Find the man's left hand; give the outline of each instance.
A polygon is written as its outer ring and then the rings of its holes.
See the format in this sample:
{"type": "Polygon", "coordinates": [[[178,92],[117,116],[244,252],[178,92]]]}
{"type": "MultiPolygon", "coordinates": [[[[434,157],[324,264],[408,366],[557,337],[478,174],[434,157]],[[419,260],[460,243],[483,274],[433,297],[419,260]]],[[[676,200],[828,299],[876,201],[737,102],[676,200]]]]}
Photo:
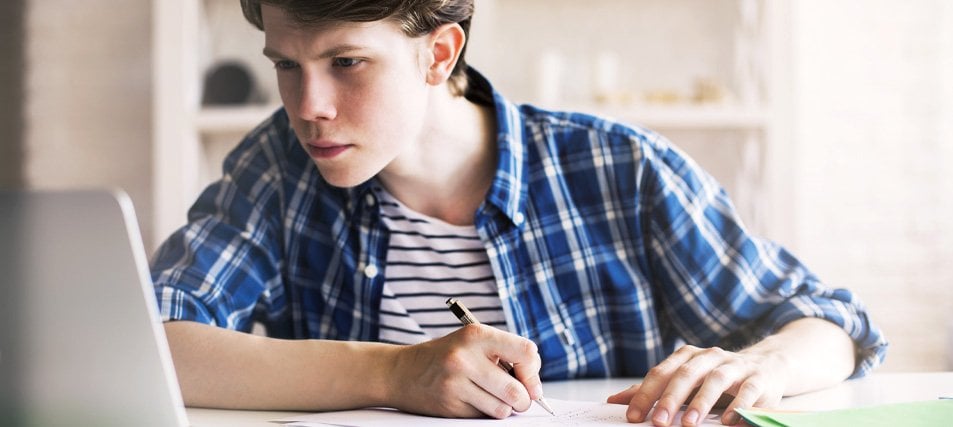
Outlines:
{"type": "Polygon", "coordinates": [[[783,358],[757,352],[731,352],[716,348],[703,348],[685,345],[648,372],[643,382],[609,397],[608,403],[628,404],[627,417],[628,422],[643,422],[654,406],[651,419],[655,426],[669,426],[684,403],[687,407],[681,419],[683,427],[700,425],[709,413],[724,396],[731,400],[720,420],[725,425],[736,425],[740,420],[734,409],[754,406],[771,407],[779,402],[785,389],[785,368],[783,358]]]}

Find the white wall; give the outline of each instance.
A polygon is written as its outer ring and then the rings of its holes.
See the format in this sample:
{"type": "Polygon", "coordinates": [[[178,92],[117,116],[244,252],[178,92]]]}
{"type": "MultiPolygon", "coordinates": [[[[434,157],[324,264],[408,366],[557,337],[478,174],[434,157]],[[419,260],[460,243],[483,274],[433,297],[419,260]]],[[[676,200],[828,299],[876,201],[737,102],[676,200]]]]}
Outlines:
{"type": "Polygon", "coordinates": [[[884,370],[935,370],[952,368],[949,347],[953,330],[953,122],[953,4],[946,0],[894,1],[801,0],[794,2],[795,148],[797,159],[795,182],[798,238],[795,251],[828,282],[858,291],[892,343],[884,370]]]}
{"type": "Polygon", "coordinates": [[[85,0],[81,2],[66,0],[28,0],[25,27],[26,36],[25,119],[25,176],[27,185],[34,188],[121,187],[131,194],[140,220],[143,236],[151,236],[151,41],[151,0],[124,0],[121,4],[107,0],[85,0]]]}

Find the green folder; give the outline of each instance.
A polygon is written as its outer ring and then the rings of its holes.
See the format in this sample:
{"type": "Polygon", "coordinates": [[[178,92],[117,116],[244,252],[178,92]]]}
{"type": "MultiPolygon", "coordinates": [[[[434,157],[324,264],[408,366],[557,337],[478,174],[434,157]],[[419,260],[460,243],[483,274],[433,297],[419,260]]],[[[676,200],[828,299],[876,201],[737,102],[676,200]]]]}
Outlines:
{"type": "Polygon", "coordinates": [[[937,426],[953,426],[953,400],[941,399],[937,400],[881,405],[839,410],[812,412],[791,412],[753,408],[736,410],[748,424],[757,427],[826,427],[859,426],[875,427],[880,426],[932,427],[937,426]]]}

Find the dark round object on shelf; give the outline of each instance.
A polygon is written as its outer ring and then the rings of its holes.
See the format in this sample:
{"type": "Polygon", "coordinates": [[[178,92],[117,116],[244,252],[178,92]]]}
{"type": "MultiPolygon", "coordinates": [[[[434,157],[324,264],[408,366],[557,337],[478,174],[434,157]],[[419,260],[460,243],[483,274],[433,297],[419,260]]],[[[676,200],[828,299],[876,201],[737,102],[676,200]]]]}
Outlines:
{"type": "Polygon", "coordinates": [[[227,105],[246,104],[251,102],[255,85],[254,80],[247,66],[239,62],[231,61],[220,63],[212,67],[205,76],[202,104],[207,105],[227,105]]]}

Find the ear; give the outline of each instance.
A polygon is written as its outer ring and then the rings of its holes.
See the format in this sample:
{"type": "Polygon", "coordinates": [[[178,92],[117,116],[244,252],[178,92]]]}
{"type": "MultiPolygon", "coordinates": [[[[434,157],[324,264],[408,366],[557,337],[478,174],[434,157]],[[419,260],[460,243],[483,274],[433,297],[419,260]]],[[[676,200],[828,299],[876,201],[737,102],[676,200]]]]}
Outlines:
{"type": "Polygon", "coordinates": [[[466,36],[462,28],[459,24],[454,23],[443,25],[437,28],[430,33],[429,38],[428,49],[432,59],[426,72],[427,83],[436,86],[445,83],[449,78],[460,56],[466,41],[466,36]]]}

